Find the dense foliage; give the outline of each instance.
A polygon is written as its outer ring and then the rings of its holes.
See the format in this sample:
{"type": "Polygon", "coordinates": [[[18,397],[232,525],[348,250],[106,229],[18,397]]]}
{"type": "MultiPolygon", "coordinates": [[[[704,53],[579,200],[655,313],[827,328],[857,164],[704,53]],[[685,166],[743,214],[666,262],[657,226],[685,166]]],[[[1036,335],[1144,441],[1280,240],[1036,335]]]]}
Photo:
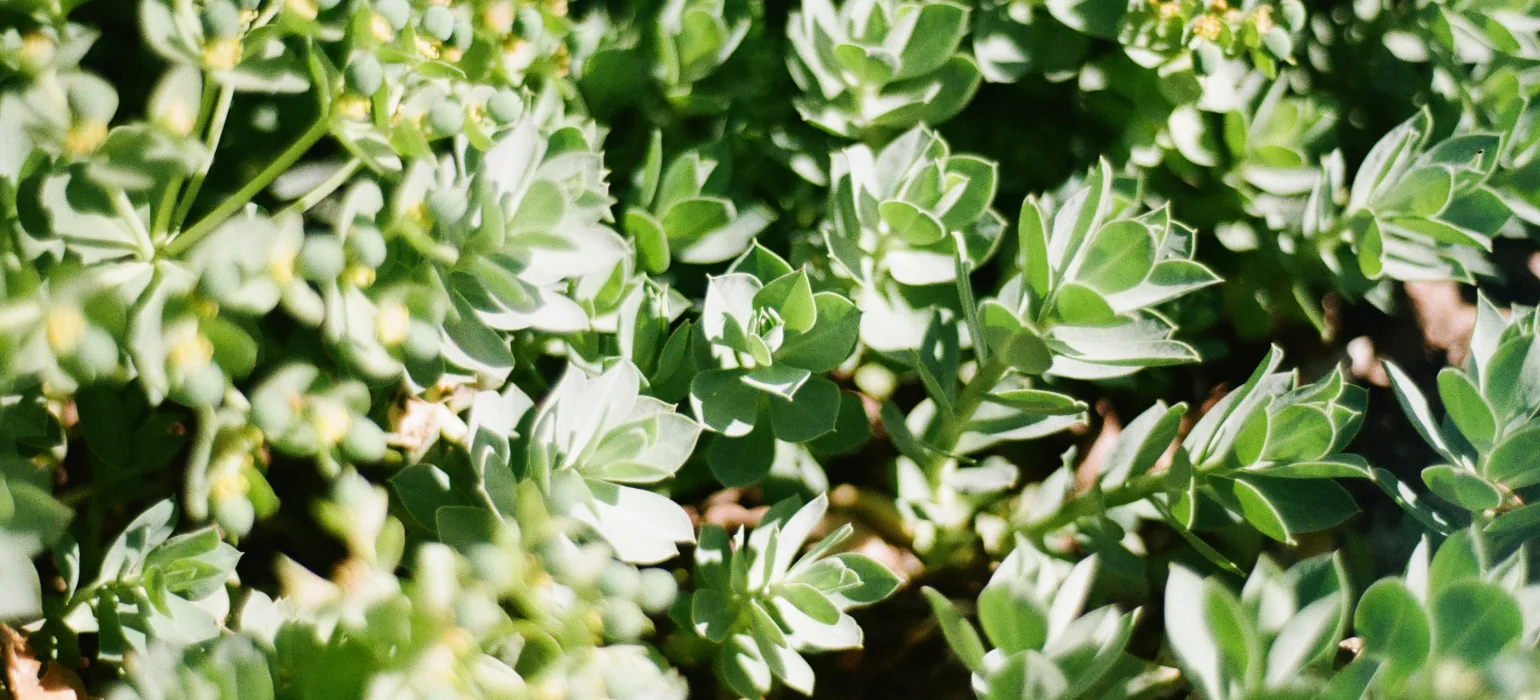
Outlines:
{"type": "Polygon", "coordinates": [[[1526,547],[1539,533],[1540,372],[1540,282],[1530,268],[1540,212],[1540,3],[1522,0],[842,0],[0,0],[0,698],[467,698],[661,700],[728,697],[1147,698],[1507,698],[1540,689],[1540,590],[1526,547]]]}

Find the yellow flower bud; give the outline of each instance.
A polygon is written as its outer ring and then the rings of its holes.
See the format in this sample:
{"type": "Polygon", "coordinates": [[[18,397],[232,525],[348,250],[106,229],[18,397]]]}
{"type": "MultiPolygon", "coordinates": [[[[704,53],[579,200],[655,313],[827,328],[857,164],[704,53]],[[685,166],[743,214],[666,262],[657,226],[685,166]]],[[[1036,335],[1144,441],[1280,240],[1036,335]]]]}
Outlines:
{"type": "Polygon", "coordinates": [[[351,428],[352,418],[346,408],[335,402],[321,400],[311,404],[312,424],[318,436],[322,443],[329,446],[338,444],[348,433],[351,428]]]}
{"type": "Polygon", "coordinates": [[[1195,22],[1193,30],[1196,37],[1209,41],[1213,41],[1218,39],[1222,33],[1224,26],[1221,20],[1211,15],[1204,15],[1195,22]]]}
{"type": "Polygon", "coordinates": [[[379,340],[387,346],[396,346],[403,342],[406,338],[410,329],[411,316],[407,308],[398,302],[387,302],[381,308],[376,320],[376,333],[379,340]]]}
{"type": "Polygon", "coordinates": [[[419,53],[424,56],[431,59],[437,59],[439,56],[439,49],[435,42],[429,40],[421,36],[416,36],[415,41],[416,47],[419,53]]]}
{"type": "Polygon", "coordinates": [[[1258,34],[1265,34],[1275,26],[1271,13],[1271,8],[1267,6],[1262,6],[1255,11],[1253,19],[1258,34]]]}
{"type": "Polygon", "coordinates": [[[170,347],[167,355],[169,367],[185,375],[192,375],[204,369],[212,359],[214,351],[212,343],[198,331],[192,330],[170,347]]]}
{"type": "Polygon", "coordinates": [[[52,350],[59,354],[71,354],[79,345],[84,337],[86,329],[86,320],[78,308],[71,306],[58,306],[48,311],[44,318],[44,333],[46,341],[52,350]]]}
{"type": "Polygon", "coordinates": [[[184,101],[173,99],[168,103],[164,113],[160,115],[161,122],[169,131],[178,136],[186,136],[192,133],[196,125],[196,116],[184,101]]]}
{"type": "Polygon", "coordinates": [[[514,8],[511,2],[502,1],[491,4],[484,9],[482,19],[487,28],[500,35],[505,35],[511,32],[516,16],[514,8]]]}
{"type": "Polygon", "coordinates": [[[355,286],[361,288],[366,288],[372,285],[376,278],[375,270],[363,265],[354,265],[344,272],[344,278],[355,286]]]}
{"type": "Polygon", "coordinates": [[[339,100],[337,107],[338,113],[345,119],[353,121],[361,121],[367,118],[373,106],[368,98],[357,95],[348,95],[339,100]]]}
{"type": "Polygon", "coordinates": [[[22,40],[19,55],[23,64],[33,71],[39,71],[47,67],[53,60],[56,50],[56,46],[52,38],[41,32],[33,32],[26,35],[22,40]]]}
{"type": "Polygon", "coordinates": [[[64,145],[65,150],[70,154],[77,157],[88,155],[96,151],[106,140],[108,133],[108,128],[105,123],[94,121],[81,121],[72,126],[65,136],[64,145]]]}
{"type": "Polygon", "coordinates": [[[234,37],[218,39],[205,45],[202,58],[205,67],[214,70],[227,70],[231,69],[240,63],[243,53],[243,46],[240,40],[234,37]]]}
{"type": "Polygon", "coordinates": [[[370,23],[370,27],[371,31],[376,38],[383,42],[389,42],[394,40],[395,36],[395,32],[388,19],[377,13],[372,16],[370,23]]]}
{"type": "Polygon", "coordinates": [[[294,279],[297,258],[299,253],[297,249],[284,248],[274,252],[267,269],[269,274],[279,286],[286,286],[294,279]]]}
{"type": "Polygon", "coordinates": [[[287,9],[304,19],[309,20],[314,20],[318,14],[318,8],[312,0],[286,0],[285,5],[287,9]]]}

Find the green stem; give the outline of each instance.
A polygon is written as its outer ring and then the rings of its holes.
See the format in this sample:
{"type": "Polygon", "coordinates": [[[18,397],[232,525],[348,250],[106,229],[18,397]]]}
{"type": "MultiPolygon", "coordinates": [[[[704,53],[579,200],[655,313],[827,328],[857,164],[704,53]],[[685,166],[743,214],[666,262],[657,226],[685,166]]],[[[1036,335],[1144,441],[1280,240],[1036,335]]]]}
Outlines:
{"type": "Polygon", "coordinates": [[[1103,493],[1100,499],[1081,496],[1067,502],[1048,518],[1023,526],[1019,531],[1034,539],[1064,527],[1080,518],[1095,514],[1101,510],[1125,505],[1143,500],[1163,491],[1165,487],[1165,472],[1144,474],[1103,493]]]}
{"type": "Polygon", "coordinates": [[[279,216],[291,213],[301,214],[309,210],[349,181],[362,165],[362,159],[353,157],[310,192],[283,209],[279,216]]]}
{"type": "Polygon", "coordinates": [[[196,201],[202,186],[212,166],[216,150],[221,139],[233,101],[234,91],[231,87],[227,86],[220,89],[217,104],[214,108],[208,132],[205,139],[207,157],[196,173],[192,177],[187,190],[182,196],[174,215],[167,227],[166,231],[180,230],[196,201]]]}
{"type": "Polygon", "coordinates": [[[975,374],[962,389],[950,413],[942,417],[934,433],[934,439],[926,441],[938,449],[926,466],[926,472],[933,480],[938,478],[943,465],[950,459],[947,455],[953,452],[978,408],[990,391],[994,388],[1009,369],[1002,357],[995,356],[979,364],[975,374]]]}
{"type": "MultiPolygon", "coordinates": [[[[186,181],[186,175],[177,172],[170,179],[163,190],[160,202],[156,209],[151,231],[153,240],[158,244],[162,243],[169,233],[174,213],[178,207],[178,199],[182,186],[186,181]]],[[[192,133],[204,133],[214,109],[218,93],[213,82],[205,78],[203,86],[199,113],[192,133]]],[[[212,149],[209,148],[209,156],[205,161],[205,166],[212,158],[212,149]]]]}
{"type": "Polygon", "coordinates": [[[227,219],[236,213],[272,182],[294,165],[311,147],[330,131],[330,88],[315,56],[312,52],[310,63],[314,89],[317,94],[319,112],[316,121],[292,144],[252,180],[199,221],[169,243],[165,250],[172,255],[178,255],[188,250],[227,219]]]}
{"type": "Polygon", "coordinates": [[[153,260],[155,253],[155,248],[150,234],[124,189],[118,189],[113,193],[112,202],[115,211],[128,227],[134,236],[142,259],[147,260],[153,260]]]}

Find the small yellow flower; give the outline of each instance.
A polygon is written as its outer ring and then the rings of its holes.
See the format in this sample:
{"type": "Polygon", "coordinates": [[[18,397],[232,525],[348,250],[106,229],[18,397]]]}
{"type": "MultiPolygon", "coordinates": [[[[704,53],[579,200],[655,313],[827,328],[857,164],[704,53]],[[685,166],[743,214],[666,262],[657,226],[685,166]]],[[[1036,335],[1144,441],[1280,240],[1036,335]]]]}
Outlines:
{"type": "Polygon", "coordinates": [[[105,123],[94,121],[82,121],[77,123],[65,134],[64,147],[69,154],[76,156],[84,156],[94,152],[105,142],[109,130],[105,123]]]}
{"type": "Polygon", "coordinates": [[[1160,16],[1164,19],[1170,19],[1176,17],[1181,11],[1180,5],[1176,2],[1165,2],[1157,5],[1157,10],[1160,16]]]}
{"type": "Polygon", "coordinates": [[[376,278],[376,274],[374,270],[366,266],[360,265],[354,265],[346,270],[343,278],[358,288],[366,288],[372,285],[376,278]]]}
{"type": "Polygon", "coordinates": [[[200,333],[194,330],[172,345],[168,352],[168,363],[171,368],[185,375],[192,375],[204,369],[213,358],[214,349],[212,343],[200,333]]]}
{"type": "Polygon", "coordinates": [[[419,200],[406,210],[406,218],[414,224],[418,226],[426,226],[430,223],[428,210],[425,201],[419,200]]]}
{"type": "Polygon", "coordinates": [[[439,57],[439,49],[435,42],[429,40],[421,36],[417,36],[415,39],[416,48],[420,54],[430,59],[435,59],[439,57]]]}
{"type": "Polygon", "coordinates": [[[73,306],[57,306],[48,311],[44,319],[44,333],[47,343],[54,352],[61,354],[68,354],[73,352],[83,340],[86,328],[86,321],[80,310],[73,306]]]}
{"type": "Polygon", "coordinates": [[[370,23],[371,31],[376,38],[383,42],[389,42],[394,40],[395,36],[395,32],[390,23],[384,16],[376,13],[372,17],[370,23]]]}
{"type": "Polygon", "coordinates": [[[557,46],[553,53],[552,60],[554,66],[554,70],[557,75],[563,77],[567,76],[570,70],[570,55],[565,45],[563,44],[557,46]]]}
{"type": "Polygon", "coordinates": [[[346,408],[334,401],[316,401],[311,405],[312,419],[312,425],[322,443],[329,446],[338,444],[348,433],[351,428],[352,418],[346,408]]]}
{"type": "Polygon", "coordinates": [[[353,121],[361,121],[367,118],[373,106],[368,98],[358,95],[348,95],[341,99],[337,106],[338,113],[345,119],[353,121]]]}
{"type": "Polygon", "coordinates": [[[1204,15],[1195,22],[1193,30],[1195,36],[1201,39],[1209,41],[1214,41],[1218,39],[1222,33],[1224,26],[1221,20],[1211,15],[1204,15]]]}
{"type": "Polygon", "coordinates": [[[512,2],[495,2],[485,8],[482,15],[482,19],[487,28],[500,35],[505,35],[511,32],[516,16],[512,2]]]}
{"type": "Polygon", "coordinates": [[[318,14],[318,6],[311,0],[286,0],[285,5],[288,10],[306,20],[314,20],[318,14]]]}
{"type": "Polygon", "coordinates": [[[1271,7],[1264,6],[1259,8],[1255,11],[1253,20],[1255,24],[1256,29],[1259,34],[1265,34],[1275,26],[1271,13],[1271,7]]]}
{"type": "Polygon", "coordinates": [[[381,308],[376,320],[376,334],[380,341],[388,346],[395,346],[405,341],[410,328],[411,317],[408,309],[403,305],[397,302],[387,302],[381,308]]]}
{"type": "Polygon", "coordinates": [[[445,61],[451,63],[456,63],[461,59],[463,52],[456,48],[452,47],[448,47],[441,51],[440,58],[445,61]]]}
{"type": "Polygon", "coordinates": [[[56,46],[52,38],[41,32],[33,32],[26,35],[22,40],[19,55],[23,64],[33,71],[39,71],[47,67],[52,61],[55,55],[56,46]]]}
{"type": "Polygon", "coordinates": [[[164,113],[160,115],[160,120],[167,129],[177,136],[186,136],[192,133],[196,125],[195,122],[196,116],[184,101],[177,99],[168,104],[164,113]]]}
{"type": "Polygon", "coordinates": [[[206,68],[214,70],[230,70],[240,63],[243,52],[243,46],[240,40],[234,37],[229,37],[211,42],[204,47],[203,56],[203,63],[206,68]]]}
{"type": "Polygon", "coordinates": [[[210,496],[213,501],[223,501],[242,496],[249,492],[250,482],[244,473],[246,468],[253,466],[254,460],[249,452],[231,452],[221,457],[211,469],[210,496]]]}
{"type": "Polygon", "coordinates": [[[297,258],[299,253],[298,249],[284,248],[275,252],[269,262],[267,270],[269,274],[279,286],[286,286],[294,279],[297,258]]]}

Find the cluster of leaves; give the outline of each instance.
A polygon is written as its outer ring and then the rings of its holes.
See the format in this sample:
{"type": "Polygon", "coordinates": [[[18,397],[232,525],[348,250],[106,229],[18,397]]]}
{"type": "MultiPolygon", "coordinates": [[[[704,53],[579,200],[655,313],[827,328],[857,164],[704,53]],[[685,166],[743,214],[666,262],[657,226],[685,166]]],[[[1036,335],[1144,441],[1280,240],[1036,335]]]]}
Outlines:
{"type": "Polygon", "coordinates": [[[831,693],[820,654],[910,635],[923,619],[860,613],[896,595],[924,595],[957,662],[957,691],[987,699],[1104,697],[1510,697],[1540,682],[1537,601],[1526,549],[1540,524],[1540,316],[1504,280],[1540,219],[1540,123],[1535,110],[1540,8],[1534,1],[1413,3],[1186,0],[800,0],[790,6],[725,0],[0,0],[0,661],[0,698],[58,681],[113,700],[410,697],[636,699],[831,693]],[[1480,284],[1466,357],[1436,375],[1437,410],[1409,371],[1386,361],[1383,424],[1405,419],[1436,457],[1403,466],[1376,444],[1346,452],[1368,418],[1373,371],[1341,361],[1342,308],[1390,323],[1403,282],[1480,284]],[[1354,559],[1367,543],[1421,542],[1405,562],[1354,559]],[[1277,340],[1248,378],[1230,356],[1264,349],[1277,340]],[[1067,444],[1094,423],[1103,433],[1085,454],[1067,444]],[[1305,372],[1284,370],[1281,346],[1301,347],[1305,372]]]}

